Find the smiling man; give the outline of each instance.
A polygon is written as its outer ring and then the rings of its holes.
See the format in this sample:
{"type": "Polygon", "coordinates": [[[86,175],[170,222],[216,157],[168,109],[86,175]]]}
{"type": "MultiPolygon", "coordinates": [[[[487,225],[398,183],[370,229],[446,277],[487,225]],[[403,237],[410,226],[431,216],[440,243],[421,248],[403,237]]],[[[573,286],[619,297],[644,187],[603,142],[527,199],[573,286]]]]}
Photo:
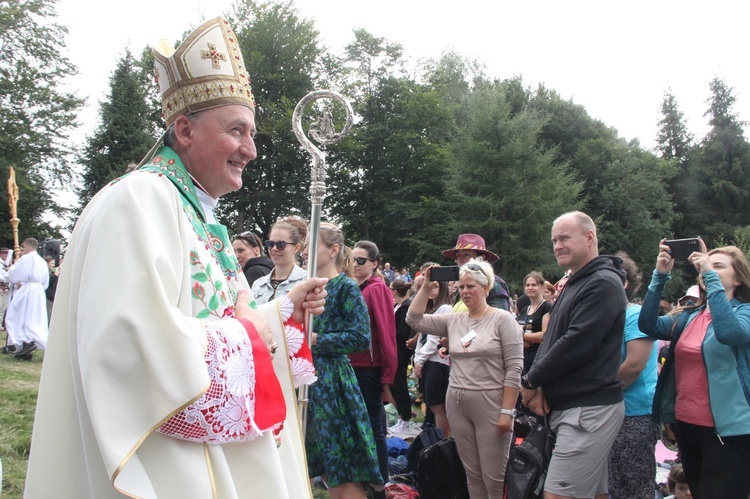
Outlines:
{"type": "Polygon", "coordinates": [[[624,418],[624,406],[621,385],[617,375],[620,363],[627,302],[624,290],[625,273],[621,268],[621,258],[599,255],[596,228],[592,219],[583,212],[571,212],[558,217],[553,224],[551,233],[554,253],[559,266],[571,270],[570,278],[552,308],[548,327],[531,369],[521,378],[523,402],[539,414],[549,413],[550,428],[557,434],[556,443],[545,484],[545,499],[574,498],[607,499],[607,457],[624,418]]]}
{"type": "Polygon", "coordinates": [[[222,17],[204,23],[175,50],[167,43],[154,56],[167,131],[144,165],[104,187],[84,209],[71,238],[58,286],[40,389],[25,492],[25,498],[209,497],[311,498],[293,388],[315,380],[308,348],[302,346],[300,325],[306,310],[322,313],[325,279],[312,279],[296,286],[285,297],[257,308],[223,225],[218,224],[212,212],[220,197],[241,187],[243,168],[256,157],[253,96],[236,37],[222,17]]]}

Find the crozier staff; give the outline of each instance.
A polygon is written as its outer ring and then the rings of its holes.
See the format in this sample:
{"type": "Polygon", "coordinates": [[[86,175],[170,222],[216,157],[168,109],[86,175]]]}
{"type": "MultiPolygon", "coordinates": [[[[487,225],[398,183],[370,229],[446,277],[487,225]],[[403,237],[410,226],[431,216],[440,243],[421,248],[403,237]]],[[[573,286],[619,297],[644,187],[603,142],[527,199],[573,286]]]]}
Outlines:
{"type": "Polygon", "coordinates": [[[299,326],[306,312],[322,313],[326,279],[311,279],[291,289],[286,296],[256,308],[224,226],[218,224],[212,212],[220,197],[241,187],[243,168],[256,157],[254,101],[236,36],[222,17],[203,23],[175,52],[167,42],[154,55],[167,130],[162,143],[145,165],[111,183],[96,195],[83,212],[72,235],[58,287],[41,383],[25,492],[26,498],[215,497],[311,498],[293,386],[315,379],[299,326]],[[114,250],[119,264],[111,265],[114,250]]]}

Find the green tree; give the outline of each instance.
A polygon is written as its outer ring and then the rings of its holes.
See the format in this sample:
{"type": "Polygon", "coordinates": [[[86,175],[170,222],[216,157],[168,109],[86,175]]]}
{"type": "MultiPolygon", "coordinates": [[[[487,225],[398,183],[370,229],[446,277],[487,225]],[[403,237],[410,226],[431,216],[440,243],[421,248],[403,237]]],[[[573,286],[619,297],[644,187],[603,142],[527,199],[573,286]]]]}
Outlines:
{"type": "Polygon", "coordinates": [[[540,135],[540,141],[548,147],[557,147],[560,161],[567,161],[576,177],[584,185],[581,193],[582,209],[596,220],[599,231],[600,251],[611,254],[619,250],[627,251],[646,273],[654,266],[654,250],[660,238],[671,234],[675,219],[673,199],[668,187],[677,172],[674,162],[660,159],[644,149],[635,141],[629,143],[618,137],[618,131],[591,117],[583,107],[561,97],[555,92],[541,86],[531,98],[531,107],[544,113],[548,120],[540,135]]]}
{"type": "Polygon", "coordinates": [[[328,203],[332,217],[341,222],[349,240],[370,239],[377,243],[384,257],[397,264],[412,264],[428,259],[433,260],[442,242],[435,242],[434,237],[426,228],[427,221],[441,217],[436,204],[429,201],[428,197],[439,197],[444,189],[444,179],[447,169],[448,139],[454,132],[452,105],[446,105],[445,95],[441,90],[403,75],[402,49],[399,45],[361,30],[354,30],[355,40],[347,46],[341,65],[347,69],[341,75],[341,85],[347,95],[354,97],[353,107],[359,118],[350,139],[335,148],[331,155],[332,165],[329,171],[331,192],[328,203]]]}
{"type": "Polygon", "coordinates": [[[682,214],[690,212],[692,205],[690,193],[690,186],[691,180],[688,167],[690,159],[693,155],[692,136],[688,131],[684,121],[684,117],[671,90],[667,89],[664,95],[661,108],[662,119],[658,123],[657,143],[656,150],[662,159],[672,162],[676,169],[675,176],[668,182],[667,189],[675,203],[675,220],[673,225],[674,231],[678,236],[690,234],[693,230],[686,225],[687,221],[682,214]]]}
{"type": "Polygon", "coordinates": [[[455,237],[458,233],[473,232],[481,234],[489,247],[502,257],[495,268],[509,283],[519,285],[524,275],[532,270],[555,272],[549,240],[550,223],[561,213],[580,207],[579,196],[582,186],[573,176],[566,162],[556,161],[556,148],[547,148],[538,140],[548,120],[544,114],[528,108],[518,109],[518,79],[501,82],[482,82],[467,96],[463,115],[468,117],[453,146],[453,157],[446,187],[445,220],[439,220],[431,225],[432,229],[455,237]]]}
{"type": "MultiPolygon", "coordinates": [[[[62,54],[67,29],[57,23],[53,0],[10,0],[0,3],[0,182],[5,186],[9,165],[15,168],[20,197],[18,209],[22,236],[59,237],[59,230],[44,219],[45,212],[61,215],[63,211],[53,199],[51,187],[69,180],[69,133],[77,126],[75,113],[83,104],[82,100],[61,88],[64,79],[76,73],[76,69],[62,54]]],[[[12,239],[10,225],[6,224],[0,231],[0,235],[8,244],[12,239]]],[[[0,214],[5,221],[10,218],[7,204],[1,203],[0,214]]]]}
{"type": "Polygon", "coordinates": [[[153,123],[150,118],[152,110],[147,104],[145,88],[136,68],[134,59],[129,49],[124,52],[110,78],[110,89],[107,98],[100,106],[98,127],[93,136],[88,138],[81,157],[81,163],[83,167],[82,185],[77,192],[80,202],[81,208],[106,184],[126,172],[129,165],[135,165],[143,158],[153,144],[153,123]]]}
{"type": "Polygon", "coordinates": [[[319,34],[311,20],[301,18],[291,2],[279,3],[260,3],[250,0],[237,5],[231,19],[242,50],[247,70],[251,76],[256,103],[256,117],[258,158],[247,166],[243,175],[243,188],[224,197],[218,211],[220,220],[239,231],[253,229],[267,236],[273,222],[282,215],[297,214],[307,217],[310,209],[309,188],[311,159],[301,148],[291,128],[292,114],[298,101],[314,88],[314,76],[322,50],[319,46],[319,34]]]}
{"type": "Polygon", "coordinates": [[[688,131],[684,121],[684,115],[679,108],[676,99],[669,88],[665,93],[662,103],[661,108],[662,119],[658,122],[659,128],[657,135],[657,144],[656,149],[662,159],[675,160],[679,162],[684,162],[687,158],[692,142],[692,136],[688,131]]]}
{"type": "Polygon", "coordinates": [[[694,202],[689,213],[685,214],[691,228],[707,238],[710,246],[718,236],[728,241],[736,229],[750,225],[750,145],[744,136],[743,129],[744,123],[739,120],[733,108],[736,99],[732,88],[719,78],[715,78],[710,84],[711,96],[708,100],[709,108],[706,112],[711,128],[706,136],[700,143],[695,155],[695,160],[690,162],[689,171],[691,181],[689,193],[694,202]]]}

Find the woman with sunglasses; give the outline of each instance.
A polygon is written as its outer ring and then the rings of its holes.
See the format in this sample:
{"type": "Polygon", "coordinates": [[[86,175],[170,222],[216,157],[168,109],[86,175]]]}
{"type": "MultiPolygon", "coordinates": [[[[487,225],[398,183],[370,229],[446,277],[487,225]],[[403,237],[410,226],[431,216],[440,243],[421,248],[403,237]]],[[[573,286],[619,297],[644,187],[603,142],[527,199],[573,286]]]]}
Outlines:
{"type": "Polygon", "coordinates": [[[523,360],[523,352],[520,327],[509,312],[491,307],[486,300],[495,281],[492,267],[485,261],[471,260],[459,269],[459,292],[468,312],[426,315],[425,310],[429,299],[431,266],[424,274],[424,284],[414,298],[407,314],[407,323],[413,328],[424,333],[448,338],[451,355],[451,371],[446,401],[448,421],[466,472],[469,492],[471,498],[503,498],[504,477],[512,435],[516,402],[518,398],[523,360]]]}
{"type": "Polygon", "coordinates": [[[340,269],[351,267],[346,261],[350,256],[345,247],[343,234],[338,227],[323,221],[320,226],[316,276],[328,278],[325,312],[313,320],[312,352],[318,381],[310,386],[307,433],[305,443],[310,478],[322,475],[328,485],[331,498],[366,498],[363,483],[383,484],[372,429],[367,419],[367,409],[352,367],[347,355],[368,347],[370,339],[369,318],[364,299],[356,283],[340,269]]]}
{"type": "Polygon", "coordinates": [[[257,279],[269,274],[274,266],[272,260],[263,254],[263,244],[260,237],[253,232],[247,231],[235,236],[232,241],[233,248],[238,261],[243,270],[249,286],[252,286],[257,279]]]}
{"type": "Polygon", "coordinates": [[[306,279],[306,271],[297,265],[295,260],[297,255],[302,251],[307,232],[307,223],[299,217],[290,216],[280,219],[272,226],[269,238],[264,245],[274,265],[273,270],[268,275],[258,278],[252,286],[252,292],[255,299],[258,304],[266,303],[280,296],[284,296],[298,283],[306,279]]]}
{"type": "Polygon", "coordinates": [[[383,398],[391,399],[390,386],[393,382],[397,366],[396,333],[395,317],[391,292],[378,271],[380,260],[379,251],[376,244],[370,241],[359,241],[354,246],[352,253],[354,264],[354,278],[358,283],[366,303],[370,319],[371,340],[367,349],[348,356],[356,374],[361,392],[364,397],[377,448],[378,458],[384,482],[388,482],[388,451],[386,443],[386,432],[384,427],[385,413],[383,398]]]}

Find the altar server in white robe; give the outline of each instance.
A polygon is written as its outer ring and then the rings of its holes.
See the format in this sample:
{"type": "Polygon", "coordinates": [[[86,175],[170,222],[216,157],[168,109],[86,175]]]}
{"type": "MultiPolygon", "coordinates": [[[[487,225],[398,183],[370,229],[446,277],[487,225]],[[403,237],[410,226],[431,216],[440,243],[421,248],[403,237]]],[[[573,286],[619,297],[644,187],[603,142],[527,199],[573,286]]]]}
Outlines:
{"type": "Polygon", "coordinates": [[[22,257],[7,270],[7,281],[13,288],[11,299],[7,309],[6,320],[6,327],[8,334],[8,343],[16,346],[16,356],[29,357],[34,350],[46,348],[48,333],[48,326],[45,291],[49,282],[49,272],[47,264],[37,252],[38,242],[35,238],[26,238],[20,246],[22,257]]]}
{"type": "Polygon", "coordinates": [[[144,165],[104,187],[84,210],[71,237],[57,289],[34,426],[25,493],[26,498],[222,498],[295,499],[311,497],[293,387],[315,380],[310,356],[300,325],[307,310],[322,313],[326,279],[312,279],[299,284],[284,298],[256,307],[224,226],[217,224],[212,211],[220,197],[241,187],[243,168],[256,157],[254,100],[236,37],[224,18],[205,22],[174,51],[172,43],[163,44],[154,54],[167,132],[144,165]]]}

